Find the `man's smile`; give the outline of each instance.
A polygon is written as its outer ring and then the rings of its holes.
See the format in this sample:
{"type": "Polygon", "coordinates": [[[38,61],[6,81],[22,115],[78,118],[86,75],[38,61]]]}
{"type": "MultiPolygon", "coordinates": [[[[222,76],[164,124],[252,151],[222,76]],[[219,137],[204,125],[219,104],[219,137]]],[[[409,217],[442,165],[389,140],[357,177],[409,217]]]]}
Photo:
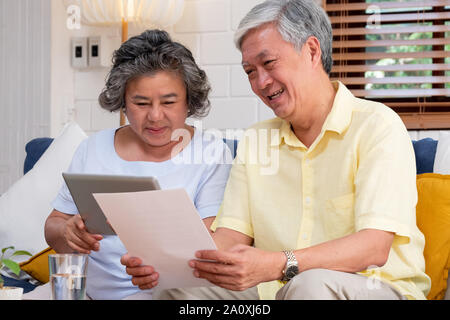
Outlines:
{"type": "Polygon", "coordinates": [[[280,89],[268,96],[267,96],[269,100],[272,100],[278,98],[284,91],[284,89],[280,89]]]}

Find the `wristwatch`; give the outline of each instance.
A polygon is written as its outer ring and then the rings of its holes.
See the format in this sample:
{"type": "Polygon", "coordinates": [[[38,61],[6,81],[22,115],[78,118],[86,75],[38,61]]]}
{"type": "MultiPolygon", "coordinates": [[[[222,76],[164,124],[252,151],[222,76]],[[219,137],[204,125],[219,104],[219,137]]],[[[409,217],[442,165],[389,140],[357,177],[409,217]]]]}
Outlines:
{"type": "Polygon", "coordinates": [[[287,260],[285,268],[283,271],[283,276],[282,281],[286,281],[286,282],[290,280],[294,277],[299,273],[298,268],[298,262],[293,252],[294,251],[283,251],[287,258],[287,260]]]}

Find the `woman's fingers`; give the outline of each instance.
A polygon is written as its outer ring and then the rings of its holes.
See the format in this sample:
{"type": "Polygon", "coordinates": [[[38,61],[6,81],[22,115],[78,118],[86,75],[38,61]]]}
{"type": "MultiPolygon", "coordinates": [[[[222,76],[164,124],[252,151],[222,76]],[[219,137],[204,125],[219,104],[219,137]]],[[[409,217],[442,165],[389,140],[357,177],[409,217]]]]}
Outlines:
{"type": "Polygon", "coordinates": [[[70,240],[67,240],[67,242],[70,248],[77,252],[86,254],[90,254],[91,252],[90,250],[85,248],[86,247],[80,246],[74,242],[70,240]]]}
{"type": "Polygon", "coordinates": [[[145,277],[154,274],[155,272],[154,268],[151,266],[140,266],[136,267],[126,267],[126,270],[127,274],[137,277],[145,277]]]}
{"type": "Polygon", "coordinates": [[[120,261],[122,265],[126,266],[126,273],[132,276],[132,283],[137,286],[142,290],[147,289],[153,288],[158,284],[159,274],[155,271],[154,267],[147,265],[142,265],[143,262],[140,258],[131,256],[127,253],[121,257],[120,261]]]}
{"type": "Polygon", "coordinates": [[[143,288],[151,288],[155,286],[155,281],[156,283],[159,278],[159,274],[156,272],[153,273],[149,275],[139,277],[137,276],[133,276],[132,279],[132,283],[142,289],[143,288]]]}
{"type": "Polygon", "coordinates": [[[94,234],[90,234],[86,229],[85,225],[80,215],[76,215],[67,221],[65,229],[64,236],[68,245],[73,249],[79,252],[86,253],[90,253],[91,250],[97,251],[100,249],[100,245],[99,241],[103,239],[102,235],[94,234]]]}

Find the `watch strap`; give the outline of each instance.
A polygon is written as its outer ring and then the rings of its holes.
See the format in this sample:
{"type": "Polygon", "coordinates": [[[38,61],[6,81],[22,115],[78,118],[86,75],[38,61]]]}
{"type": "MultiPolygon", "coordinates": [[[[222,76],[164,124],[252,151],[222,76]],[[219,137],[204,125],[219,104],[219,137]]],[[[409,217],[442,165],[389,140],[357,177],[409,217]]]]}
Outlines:
{"type": "Polygon", "coordinates": [[[288,281],[294,276],[299,273],[298,272],[298,262],[293,251],[288,250],[284,250],[283,253],[286,255],[287,259],[286,265],[284,270],[283,271],[283,276],[282,281],[288,281]],[[295,270],[295,272],[293,275],[291,270],[295,270]],[[289,269],[291,272],[288,272],[288,269],[289,269]]]}

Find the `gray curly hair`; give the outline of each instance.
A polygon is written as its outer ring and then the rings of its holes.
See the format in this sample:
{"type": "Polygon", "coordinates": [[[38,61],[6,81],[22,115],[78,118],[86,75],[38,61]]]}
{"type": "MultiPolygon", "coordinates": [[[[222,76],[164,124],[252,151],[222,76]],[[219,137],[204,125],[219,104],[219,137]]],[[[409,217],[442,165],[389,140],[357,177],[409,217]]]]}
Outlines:
{"type": "Polygon", "coordinates": [[[188,116],[203,117],[208,114],[210,107],[210,103],[208,96],[211,89],[205,72],[199,68],[194,59],[192,54],[189,49],[177,42],[172,41],[169,35],[166,31],[158,30],[147,30],[141,34],[131,38],[122,44],[120,48],[114,52],[112,61],[113,65],[107,77],[106,83],[98,99],[101,107],[112,112],[125,107],[125,95],[126,87],[130,80],[143,75],[151,75],[161,71],[167,71],[174,72],[182,78],[186,88],[187,98],[188,116]]]}
{"type": "Polygon", "coordinates": [[[279,32],[284,40],[293,44],[296,49],[300,51],[303,45],[310,36],[314,36],[319,40],[322,53],[321,58],[323,67],[326,73],[330,74],[333,62],[332,59],[332,29],[330,21],[325,11],[319,6],[315,0],[268,0],[253,7],[241,21],[235,33],[234,39],[236,47],[240,50],[243,38],[249,31],[267,23],[275,23],[279,32]]]}

